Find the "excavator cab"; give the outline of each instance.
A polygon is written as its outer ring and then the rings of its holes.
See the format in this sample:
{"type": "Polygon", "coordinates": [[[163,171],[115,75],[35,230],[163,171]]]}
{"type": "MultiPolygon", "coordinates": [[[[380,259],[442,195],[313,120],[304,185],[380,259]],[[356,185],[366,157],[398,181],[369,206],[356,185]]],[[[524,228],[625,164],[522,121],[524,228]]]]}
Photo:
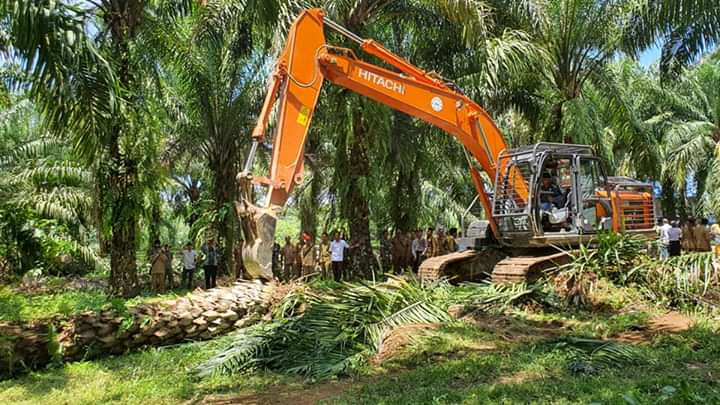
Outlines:
{"type": "Polygon", "coordinates": [[[624,178],[623,182],[612,181],[607,177],[603,163],[595,154],[590,146],[569,144],[540,143],[504,151],[499,155],[497,165],[501,170],[497,171],[493,200],[493,213],[500,235],[499,240],[503,245],[517,247],[536,247],[552,245],[574,245],[590,239],[598,232],[604,230],[627,231],[645,233],[653,232],[655,212],[651,185],[624,178]]]}

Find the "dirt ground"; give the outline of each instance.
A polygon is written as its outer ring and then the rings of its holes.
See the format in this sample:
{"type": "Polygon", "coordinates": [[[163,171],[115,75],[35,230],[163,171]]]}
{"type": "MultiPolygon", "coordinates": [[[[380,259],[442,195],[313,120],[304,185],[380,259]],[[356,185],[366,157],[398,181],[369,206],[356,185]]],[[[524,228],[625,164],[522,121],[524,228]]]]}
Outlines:
{"type": "Polygon", "coordinates": [[[612,337],[612,339],[620,342],[631,343],[646,343],[651,341],[656,335],[664,333],[678,333],[686,331],[692,326],[693,320],[686,315],[673,311],[652,318],[644,325],[633,328],[634,330],[624,332],[612,337]]]}

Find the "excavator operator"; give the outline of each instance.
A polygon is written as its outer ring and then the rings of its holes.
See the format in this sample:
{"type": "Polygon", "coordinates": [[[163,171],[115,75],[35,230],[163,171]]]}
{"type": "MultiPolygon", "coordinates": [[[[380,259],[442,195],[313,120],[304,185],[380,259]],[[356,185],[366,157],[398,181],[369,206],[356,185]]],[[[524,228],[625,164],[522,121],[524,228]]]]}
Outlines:
{"type": "Polygon", "coordinates": [[[544,172],[542,175],[542,184],[540,188],[541,208],[544,211],[551,211],[553,207],[560,208],[564,205],[563,202],[564,196],[559,186],[554,182],[550,173],[544,172]]]}

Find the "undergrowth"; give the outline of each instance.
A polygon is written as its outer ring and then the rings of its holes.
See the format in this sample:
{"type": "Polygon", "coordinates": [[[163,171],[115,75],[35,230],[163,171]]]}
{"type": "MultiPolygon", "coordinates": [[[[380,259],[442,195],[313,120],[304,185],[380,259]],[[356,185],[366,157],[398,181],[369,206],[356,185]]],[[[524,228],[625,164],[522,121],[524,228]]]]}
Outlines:
{"type": "Polygon", "coordinates": [[[261,369],[278,370],[286,373],[303,375],[312,379],[324,379],[334,376],[356,372],[367,365],[367,360],[377,352],[386,336],[396,328],[411,324],[446,324],[452,319],[447,311],[449,306],[460,304],[470,311],[499,312],[516,303],[531,299],[541,287],[523,285],[499,286],[488,283],[453,286],[445,280],[423,288],[416,279],[391,276],[387,281],[375,284],[361,284],[345,283],[334,289],[299,287],[290,292],[275,309],[273,322],[248,327],[234,337],[232,344],[213,358],[196,369],[198,376],[206,376],[216,373],[235,373],[261,369]]]}

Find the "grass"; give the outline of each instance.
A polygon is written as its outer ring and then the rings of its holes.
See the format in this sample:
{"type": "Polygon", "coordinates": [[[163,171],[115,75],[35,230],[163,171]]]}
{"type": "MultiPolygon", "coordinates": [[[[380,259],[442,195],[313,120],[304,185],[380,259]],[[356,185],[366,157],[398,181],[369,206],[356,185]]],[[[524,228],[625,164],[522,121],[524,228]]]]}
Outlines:
{"type": "Polygon", "coordinates": [[[109,297],[101,290],[72,290],[55,293],[34,295],[30,296],[19,293],[6,286],[0,286],[0,321],[27,321],[45,319],[58,315],[66,316],[89,310],[95,311],[110,307],[120,310],[143,303],[150,303],[175,298],[179,295],[187,291],[183,290],[158,295],[147,291],[137,297],[127,300],[109,297]]]}
{"type": "MultiPolygon", "coordinates": [[[[707,320],[680,334],[660,336],[648,344],[636,346],[646,361],[641,364],[602,369],[593,374],[576,374],[569,369],[572,354],[547,337],[526,339],[494,333],[479,325],[457,322],[438,330],[423,332],[422,338],[416,339],[387,362],[367,368],[352,380],[345,392],[323,402],[327,404],[496,404],[501,403],[565,404],[588,403],[618,404],[649,403],[720,403],[720,388],[715,377],[720,371],[720,336],[715,322],[707,320]]],[[[262,398],[273,398],[280,393],[290,393],[280,403],[303,397],[305,390],[321,389],[326,384],[305,384],[302,379],[269,372],[260,372],[252,375],[216,376],[204,379],[193,379],[187,371],[210,358],[226,341],[227,337],[212,341],[192,343],[88,362],[73,363],[0,383],[0,395],[4,403],[19,404],[52,403],[88,404],[93,403],[131,404],[147,402],[169,404],[215,396],[257,395],[262,398]]],[[[579,323],[588,325],[603,323],[614,329],[642,320],[606,315],[586,314],[579,323]]],[[[536,322],[542,315],[518,312],[511,315],[520,323],[536,322]]]]}
{"type": "MultiPolygon", "coordinates": [[[[228,376],[216,375],[201,379],[195,378],[189,371],[204,363],[230,342],[230,337],[139,352],[92,361],[72,363],[33,373],[0,383],[0,394],[3,404],[59,403],[64,404],[134,404],[141,403],[172,404],[211,398],[230,403],[310,404],[319,401],[325,404],[578,404],[651,404],[720,403],[720,385],[716,376],[720,374],[720,323],[708,312],[696,312],[692,317],[697,322],[690,330],[675,334],[663,334],[633,347],[641,361],[606,365],[589,371],[575,367],[576,354],[560,342],[565,336],[607,338],[635,330],[666,310],[642,299],[642,294],[633,288],[601,283],[595,291],[603,305],[593,307],[595,311],[567,308],[512,307],[501,314],[470,322],[453,322],[439,329],[422,331],[396,348],[389,360],[359,369],[354,376],[329,382],[313,383],[300,377],[265,371],[228,376]]],[[[20,317],[38,317],[45,313],[106,305],[106,297],[67,292],[36,301],[28,297],[21,306],[20,317]]],[[[122,305],[166,298],[145,296],[122,305]]],[[[25,299],[0,289],[12,301],[25,299]]],[[[316,288],[331,288],[330,284],[319,283],[316,288]]],[[[448,294],[462,294],[461,290],[448,290],[448,294]]]]}
{"type": "MultiPolygon", "coordinates": [[[[194,397],[237,389],[241,387],[255,387],[258,378],[216,377],[195,382],[189,375],[188,368],[206,359],[214,352],[220,339],[213,341],[184,344],[179,346],[148,350],[119,357],[115,357],[94,361],[71,363],[55,369],[32,373],[15,380],[0,382],[0,396],[5,404],[31,404],[46,403],[69,404],[94,404],[101,403],[124,404],[135,404],[145,402],[156,404],[174,404],[194,397]]],[[[278,382],[280,377],[267,376],[264,380],[266,384],[278,382]]]]}
{"type": "Polygon", "coordinates": [[[403,358],[387,368],[384,375],[378,375],[372,382],[350,390],[341,397],[325,402],[329,404],[500,404],[504,403],[561,404],[594,403],[612,404],[653,403],[719,403],[720,390],[714,377],[720,370],[720,360],[717,356],[720,345],[720,338],[708,327],[698,327],[681,335],[657,340],[647,347],[640,347],[644,357],[654,361],[641,365],[607,369],[591,375],[577,375],[568,370],[569,354],[548,341],[535,344],[502,342],[490,333],[480,333],[471,325],[457,325],[432,333],[425,343],[415,347],[403,358]],[[478,348],[478,342],[485,342],[487,349],[478,348]]]}

